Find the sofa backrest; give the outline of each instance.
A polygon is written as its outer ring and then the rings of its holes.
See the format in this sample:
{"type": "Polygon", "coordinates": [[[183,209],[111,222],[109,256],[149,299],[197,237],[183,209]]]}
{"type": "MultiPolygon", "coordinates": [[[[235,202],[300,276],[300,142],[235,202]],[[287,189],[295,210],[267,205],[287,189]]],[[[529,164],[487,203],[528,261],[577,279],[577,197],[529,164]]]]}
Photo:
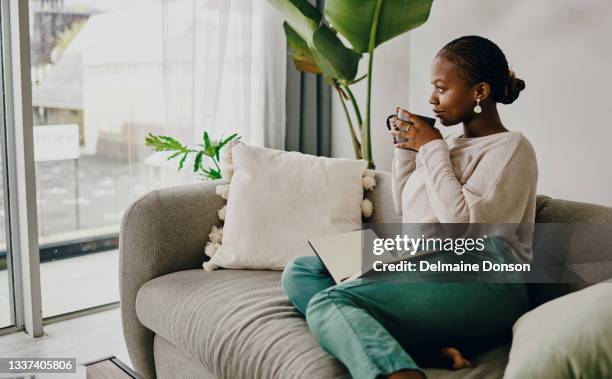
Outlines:
{"type": "Polygon", "coordinates": [[[536,221],[540,226],[536,230],[549,229],[544,233],[536,233],[534,237],[534,258],[555,256],[556,260],[563,264],[563,270],[560,284],[529,284],[531,306],[534,307],[559,296],[582,289],[596,283],[612,279],[612,208],[594,204],[551,198],[547,196],[538,195],[536,221]],[[556,236],[551,239],[556,228],[556,236]]]}
{"type": "Polygon", "coordinates": [[[375,180],[377,184],[373,191],[370,193],[366,193],[366,197],[372,201],[374,208],[372,218],[367,220],[368,222],[377,223],[401,223],[401,213],[396,212],[392,195],[392,189],[391,185],[392,181],[392,177],[390,172],[376,170],[375,180]]]}
{"type": "MultiPolygon", "coordinates": [[[[612,222],[612,207],[552,198],[544,195],[537,195],[536,208],[536,223],[559,224],[593,224],[581,229],[581,233],[570,233],[561,237],[554,253],[557,259],[565,265],[565,271],[561,275],[565,284],[536,283],[528,285],[532,307],[536,306],[559,296],[581,289],[598,282],[610,280],[612,276],[612,222]]],[[[380,223],[401,223],[401,214],[396,212],[392,196],[391,183],[391,173],[377,170],[376,177],[377,187],[366,196],[373,202],[374,208],[373,216],[367,222],[380,223]]],[[[543,234],[535,233],[533,246],[535,260],[538,256],[538,250],[542,251],[542,256],[549,255],[550,251],[544,253],[544,249],[551,249],[550,238],[545,239],[543,234]]],[[[561,231],[569,229],[559,226],[561,231]]]]}

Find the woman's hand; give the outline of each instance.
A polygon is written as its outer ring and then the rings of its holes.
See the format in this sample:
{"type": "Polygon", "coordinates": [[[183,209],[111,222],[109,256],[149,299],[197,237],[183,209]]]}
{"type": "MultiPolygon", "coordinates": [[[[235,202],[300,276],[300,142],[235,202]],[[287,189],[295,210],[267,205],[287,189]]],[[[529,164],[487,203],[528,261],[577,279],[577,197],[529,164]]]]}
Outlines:
{"type": "Polygon", "coordinates": [[[444,139],[438,129],[429,126],[425,121],[405,110],[398,107],[397,111],[402,113],[404,117],[410,121],[403,121],[396,117],[392,118],[390,122],[394,129],[388,132],[395,137],[405,138],[406,142],[400,143],[395,143],[394,146],[398,148],[413,149],[418,151],[422,146],[431,141],[438,139],[444,139]]]}

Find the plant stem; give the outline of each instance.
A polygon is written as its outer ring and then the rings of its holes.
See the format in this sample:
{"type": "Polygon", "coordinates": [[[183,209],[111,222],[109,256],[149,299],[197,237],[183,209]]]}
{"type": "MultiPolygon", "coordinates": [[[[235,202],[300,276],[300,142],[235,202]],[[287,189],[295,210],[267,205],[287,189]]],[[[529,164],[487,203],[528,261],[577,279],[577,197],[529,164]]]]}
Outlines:
{"type": "Polygon", "coordinates": [[[347,86],[348,85],[352,85],[357,83],[367,77],[367,74],[365,74],[360,77],[352,81],[348,82],[347,86]]]}
{"type": "Polygon", "coordinates": [[[347,85],[343,86],[344,89],[347,93],[350,99],[356,115],[359,129],[361,131],[363,127],[363,121],[361,113],[357,102],[352,92],[349,87],[347,85]]]}
{"type": "Polygon", "coordinates": [[[356,159],[362,159],[361,146],[357,138],[354,128],[353,124],[343,97],[341,93],[340,94],[340,89],[336,89],[339,96],[347,121],[351,137],[356,159]]]}
{"type": "Polygon", "coordinates": [[[370,37],[368,50],[369,56],[367,84],[367,96],[366,119],[365,130],[362,131],[362,149],[364,152],[364,157],[369,161],[369,168],[374,169],[375,167],[373,160],[371,148],[371,136],[370,132],[371,118],[371,100],[372,78],[372,73],[374,50],[376,46],[376,37],[383,1],[384,0],[377,0],[375,11],[374,13],[372,27],[370,33],[370,37]]]}

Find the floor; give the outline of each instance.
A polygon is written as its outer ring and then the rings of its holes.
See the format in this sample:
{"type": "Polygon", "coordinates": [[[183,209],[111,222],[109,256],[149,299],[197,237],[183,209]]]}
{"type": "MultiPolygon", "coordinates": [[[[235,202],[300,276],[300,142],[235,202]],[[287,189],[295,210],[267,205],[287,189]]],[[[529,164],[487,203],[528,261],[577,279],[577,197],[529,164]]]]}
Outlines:
{"type": "Polygon", "coordinates": [[[123,338],[119,308],[115,308],[96,313],[50,324],[44,326],[45,335],[40,338],[33,339],[24,333],[16,333],[0,336],[0,357],[7,358],[59,357],[76,358],[78,364],[90,362],[114,355],[127,365],[132,367],[123,338]]]}
{"type": "MultiPolygon", "coordinates": [[[[0,357],[6,358],[13,357],[22,358],[31,357],[63,357],[76,358],[78,364],[91,362],[111,356],[115,356],[131,367],[130,361],[122,334],[119,306],[115,308],[45,325],[43,337],[34,339],[22,332],[0,336],[0,357]]],[[[43,315],[47,317],[104,304],[117,302],[119,298],[118,277],[118,251],[114,250],[75,258],[65,259],[41,264],[41,279],[43,315]]],[[[9,325],[9,295],[7,271],[3,269],[0,273],[0,327],[9,325]]]]}
{"type": "Polygon", "coordinates": [[[115,358],[111,358],[102,361],[89,364],[86,367],[86,379],[133,379],[137,374],[124,365],[123,363],[115,358]]]}
{"type": "MultiPolygon", "coordinates": [[[[41,286],[43,317],[48,317],[119,301],[118,260],[118,251],[114,250],[79,257],[47,262],[40,265],[41,275],[41,286]]],[[[1,270],[0,275],[0,327],[10,325],[10,309],[7,270],[1,270]]]]}

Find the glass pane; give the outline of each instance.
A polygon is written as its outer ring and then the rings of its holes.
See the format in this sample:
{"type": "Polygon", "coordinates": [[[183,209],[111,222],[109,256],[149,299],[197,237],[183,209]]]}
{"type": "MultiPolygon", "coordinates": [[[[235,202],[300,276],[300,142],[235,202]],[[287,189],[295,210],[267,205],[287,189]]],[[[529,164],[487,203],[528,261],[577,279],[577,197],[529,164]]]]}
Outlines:
{"type": "MultiPolygon", "coordinates": [[[[11,269],[10,251],[7,245],[7,230],[6,226],[7,218],[7,212],[5,209],[4,172],[4,153],[0,158],[0,328],[6,327],[14,324],[14,308],[13,304],[14,298],[13,293],[11,269]]],[[[4,107],[0,106],[2,112],[0,122],[0,127],[4,129],[4,107]]],[[[0,95],[0,101],[3,101],[1,94],[0,95]]],[[[5,143],[3,138],[2,143],[5,143]]]]}
{"type": "Polygon", "coordinates": [[[43,316],[47,317],[118,301],[118,263],[117,248],[119,227],[122,215],[128,204],[139,196],[155,188],[192,182],[194,178],[186,169],[178,176],[175,162],[166,163],[143,144],[147,133],[163,134],[164,128],[161,1],[51,0],[30,0],[30,25],[34,132],[41,267],[43,316]]]}
{"type": "Polygon", "coordinates": [[[3,62],[4,50],[2,34],[2,17],[0,14],[0,137],[0,239],[0,328],[10,326],[14,324],[14,293],[12,283],[11,253],[8,244],[7,231],[8,213],[5,195],[5,174],[6,172],[4,163],[5,151],[5,132],[6,130],[5,119],[6,121],[4,92],[6,91],[4,79],[4,73],[3,62]]]}
{"type": "MultiPolygon", "coordinates": [[[[4,157],[4,153],[0,158],[0,328],[13,325],[14,323],[14,295],[12,283],[10,250],[7,244],[7,230],[6,225],[8,220],[4,193],[5,183],[4,157]]],[[[0,106],[2,112],[0,122],[0,127],[4,129],[4,107],[0,106]]],[[[1,91],[0,92],[0,101],[3,101],[1,91]]],[[[0,89],[3,89],[3,83],[0,83],[0,89]]],[[[4,137],[1,142],[4,144],[4,137]]],[[[4,145],[1,150],[4,151],[4,145]]]]}

